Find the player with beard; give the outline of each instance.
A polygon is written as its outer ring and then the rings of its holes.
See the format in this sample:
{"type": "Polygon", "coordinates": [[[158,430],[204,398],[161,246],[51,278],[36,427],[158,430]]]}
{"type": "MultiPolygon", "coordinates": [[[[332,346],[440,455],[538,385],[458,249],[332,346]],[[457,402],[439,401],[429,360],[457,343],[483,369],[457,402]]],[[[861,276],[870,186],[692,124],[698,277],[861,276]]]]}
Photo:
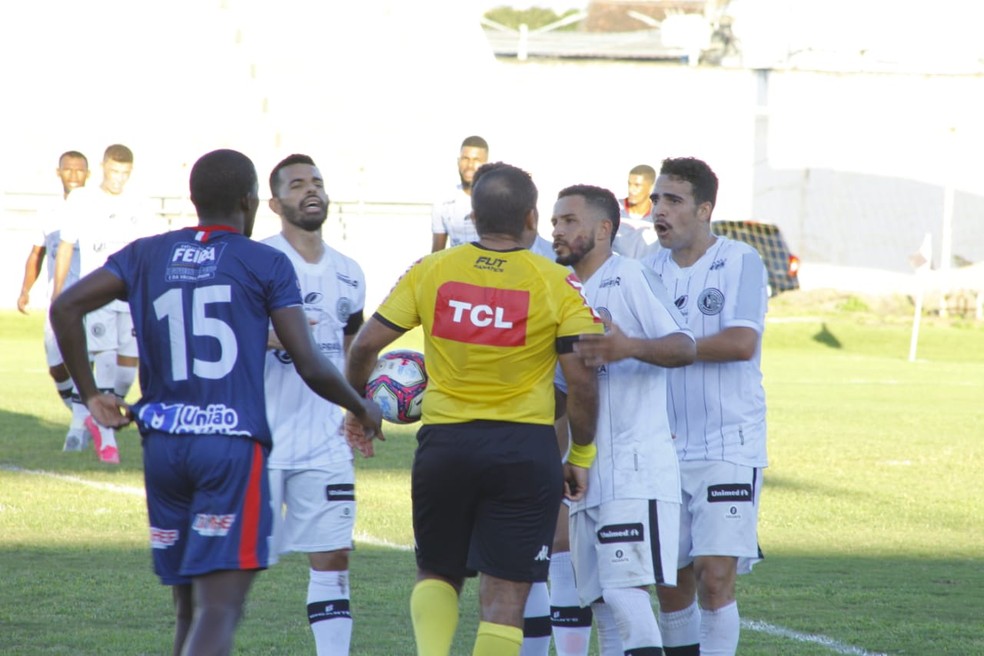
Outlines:
{"type": "Polygon", "coordinates": [[[589,470],[588,495],[570,503],[570,552],[581,606],[592,606],[603,656],[661,654],[662,640],[647,588],[655,583],[674,585],[680,505],[679,473],[665,404],[668,369],[692,364],[697,353],[694,338],[657,276],[636,260],[614,254],[611,246],[619,225],[619,204],[610,190],[578,184],[560,191],[551,219],[557,263],[572,266],[583,285],[584,296],[606,323],[605,335],[582,335],[576,350],[587,365],[598,369],[599,409],[596,442],[599,454],[589,470]]]}
{"type": "Polygon", "coordinates": [[[472,217],[471,192],[476,171],[488,161],[489,149],[487,142],[481,136],[469,136],[461,144],[458,160],[458,170],[460,182],[451,198],[434,204],[432,212],[432,253],[445,249],[449,241],[451,246],[478,241],[479,237],[472,217]]]}
{"type": "MultiPolygon", "coordinates": [[[[269,464],[274,520],[271,562],[276,562],[278,554],[292,551],[307,552],[310,566],[307,600],[307,613],[319,656],[349,654],[352,625],[348,579],[349,560],[355,517],[353,454],[343,435],[343,410],[309,390],[271,330],[265,370],[266,408],[274,442],[269,464]]],[[[321,236],[329,204],[321,173],[309,155],[292,154],[277,164],[270,175],[270,209],[281,218],[282,232],[263,242],[287,254],[298,276],[305,310],[319,350],[337,367],[342,370],[348,346],[362,324],[366,281],[358,263],[327,245],[321,236]]]]}

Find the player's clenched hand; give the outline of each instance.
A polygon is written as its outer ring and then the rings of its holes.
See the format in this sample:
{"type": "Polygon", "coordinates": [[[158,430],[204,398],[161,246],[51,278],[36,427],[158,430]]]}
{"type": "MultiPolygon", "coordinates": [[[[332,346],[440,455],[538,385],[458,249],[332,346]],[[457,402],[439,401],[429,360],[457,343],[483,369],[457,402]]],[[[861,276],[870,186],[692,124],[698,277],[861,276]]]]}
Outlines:
{"type": "Polygon", "coordinates": [[[586,366],[597,367],[609,363],[632,357],[632,339],[624,334],[615,323],[609,321],[606,325],[606,333],[602,335],[594,334],[585,334],[580,336],[579,341],[575,343],[575,351],[582,359],[586,366]]]}
{"type": "Polygon", "coordinates": [[[346,440],[350,447],[362,454],[363,457],[371,457],[375,454],[372,439],[386,440],[381,427],[382,416],[380,407],[369,400],[363,400],[363,411],[360,416],[350,411],[346,413],[344,427],[346,440]]]}
{"type": "Polygon", "coordinates": [[[588,469],[576,466],[569,463],[564,463],[564,494],[567,499],[573,501],[578,501],[582,499],[586,493],[588,482],[588,469]]]}
{"type": "Polygon", "coordinates": [[[114,394],[108,393],[101,393],[89,398],[86,403],[88,410],[97,423],[108,428],[120,428],[128,425],[133,417],[129,407],[118,397],[114,394]]]}

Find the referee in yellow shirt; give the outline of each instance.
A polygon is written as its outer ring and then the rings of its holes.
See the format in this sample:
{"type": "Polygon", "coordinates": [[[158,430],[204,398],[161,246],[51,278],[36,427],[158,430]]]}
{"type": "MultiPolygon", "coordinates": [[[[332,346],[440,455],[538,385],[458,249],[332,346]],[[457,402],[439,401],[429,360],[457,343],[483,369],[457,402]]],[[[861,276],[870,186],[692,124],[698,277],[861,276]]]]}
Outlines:
{"type": "MultiPolygon", "coordinates": [[[[546,581],[555,524],[562,496],[579,500],[586,490],[587,470],[595,456],[593,440],[597,416],[596,371],[586,367],[573,351],[580,334],[603,333],[602,323],[583,298],[577,278],[567,269],[523,248],[530,230],[537,231],[537,188],[526,171],[498,162],[480,168],[472,192],[473,217],[480,240],[426,256],[411,267],[356,336],[348,355],[347,376],[354,388],[362,390],[381,350],[406,331],[421,324],[429,379],[412,472],[413,522],[419,575],[410,603],[418,656],[446,656],[450,650],[458,620],[458,597],[465,578],[479,574],[480,623],[473,651],[474,656],[518,656],[523,638],[523,610],[532,582],[546,581]],[[566,464],[560,461],[554,429],[554,375],[558,361],[569,387],[567,409],[573,443],[566,464]]],[[[373,454],[373,444],[358,436],[358,427],[348,424],[350,442],[365,455],[373,454]]]]}

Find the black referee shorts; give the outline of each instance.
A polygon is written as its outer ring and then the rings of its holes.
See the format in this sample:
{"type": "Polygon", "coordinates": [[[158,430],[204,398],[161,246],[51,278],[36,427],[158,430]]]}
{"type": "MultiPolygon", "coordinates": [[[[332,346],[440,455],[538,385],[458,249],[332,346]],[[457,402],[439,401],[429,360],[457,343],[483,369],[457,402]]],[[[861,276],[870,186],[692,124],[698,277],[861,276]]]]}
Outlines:
{"type": "Polygon", "coordinates": [[[477,421],[468,423],[428,425],[420,428],[412,472],[413,520],[418,567],[454,579],[473,575],[480,572],[511,581],[538,582],[547,580],[550,551],[563,490],[563,474],[553,426],[503,422],[477,421]]]}

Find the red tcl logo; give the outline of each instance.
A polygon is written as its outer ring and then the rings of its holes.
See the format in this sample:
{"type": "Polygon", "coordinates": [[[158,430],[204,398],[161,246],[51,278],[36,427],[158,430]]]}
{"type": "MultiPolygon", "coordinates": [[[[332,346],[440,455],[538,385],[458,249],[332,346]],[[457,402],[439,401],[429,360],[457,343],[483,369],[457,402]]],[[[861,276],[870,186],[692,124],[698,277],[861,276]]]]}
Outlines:
{"type": "Polygon", "coordinates": [[[521,346],[525,344],[529,304],[529,292],[525,291],[483,287],[457,282],[447,282],[438,289],[433,331],[434,336],[467,343],[497,346],[521,346]]]}

